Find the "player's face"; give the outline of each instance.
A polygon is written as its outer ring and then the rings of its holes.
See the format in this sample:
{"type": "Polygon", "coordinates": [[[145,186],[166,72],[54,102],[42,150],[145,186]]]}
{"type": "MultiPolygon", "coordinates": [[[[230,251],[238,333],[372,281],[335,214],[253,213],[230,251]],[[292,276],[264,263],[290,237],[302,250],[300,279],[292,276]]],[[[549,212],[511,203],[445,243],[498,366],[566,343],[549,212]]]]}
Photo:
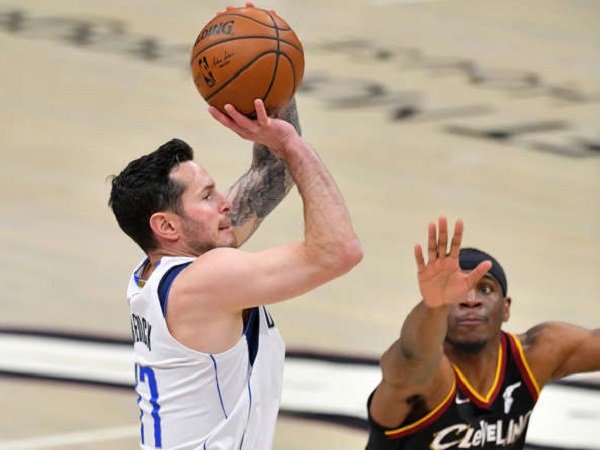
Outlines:
{"type": "Polygon", "coordinates": [[[488,341],[497,335],[502,325],[509,317],[510,298],[503,298],[501,287],[497,280],[490,275],[485,275],[474,288],[470,290],[462,301],[452,307],[448,319],[448,328],[446,341],[458,350],[474,353],[482,349],[488,341]]]}
{"type": "Polygon", "coordinates": [[[192,255],[198,255],[216,247],[228,247],[234,245],[235,239],[229,215],[231,204],[216,188],[214,181],[205,169],[191,160],[180,164],[171,172],[171,176],[181,182],[185,187],[181,197],[180,231],[183,243],[192,255]]]}

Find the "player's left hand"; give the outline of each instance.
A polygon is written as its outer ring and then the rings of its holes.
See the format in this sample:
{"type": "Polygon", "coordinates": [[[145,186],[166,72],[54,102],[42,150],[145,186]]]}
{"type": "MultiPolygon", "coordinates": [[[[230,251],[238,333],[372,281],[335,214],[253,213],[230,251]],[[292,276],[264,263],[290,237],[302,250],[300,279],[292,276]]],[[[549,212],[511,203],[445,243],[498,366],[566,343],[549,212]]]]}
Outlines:
{"type": "Polygon", "coordinates": [[[416,245],[414,251],[418,274],[419,287],[425,304],[430,307],[434,308],[451,305],[459,302],[474,285],[488,272],[492,265],[491,261],[482,261],[471,273],[463,273],[459,265],[459,255],[462,239],[463,223],[460,219],[456,221],[454,232],[450,245],[450,249],[448,252],[448,227],[446,218],[442,216],[438,220],[438,224],[430,223],[428,229],[427,261],[426,262],[420,245],[416,245]]]}
{"type": "Polygon", "coordinates": [[[294,127],[289,123],[283,120],[273,117],[269,117],[266,111],[264,104],[261,99],[256,99],[254,103],[256,114],[256,119],[254,120],[242,114],[232,105],[228,104],[224,107],[226,115],[214,107],[210,106],[209,111],[212,116],[223,125],[230,129],[243,138],[266,146],[280,156],[284,156],[283,154],[288,143],[299,136],[294,127]]]}
{"type": "MultiPolygon", "coordinates": [[[[232,5],[228,5],[225,9],[217,11],[217,15],[219,15],[237,8],[237,7],[232,5]]],[[[252,8],[256,8],[255,4],[252,2],[246,2],[245,5],[245,7],[252,8]]]]}

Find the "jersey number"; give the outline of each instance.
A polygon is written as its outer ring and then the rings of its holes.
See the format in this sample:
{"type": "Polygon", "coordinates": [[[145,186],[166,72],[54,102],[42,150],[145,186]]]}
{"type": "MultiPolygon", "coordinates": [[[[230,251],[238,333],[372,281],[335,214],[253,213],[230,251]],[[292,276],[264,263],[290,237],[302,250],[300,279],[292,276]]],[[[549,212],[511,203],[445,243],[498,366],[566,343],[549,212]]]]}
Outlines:
{"type": "MultiPolygon", "coordinates": [[[[160,409],[160,405],[158,401],[158,389],[155,375],[152,368],[136,364],[136,388],[138,382],[147,384],[150,392],[150,403],[152,406],[152,410],[151,414],[153,419],[154,431],[154,448],[162,448],[161,425],[161,421],[159,413],[160,409]]],[[[144,439],[143,410],[141,410],[140,418],[141,424],[141,441],[144,445],[144,439]]],[[[138,398],[138,404],[141,400],[141,397],[138,398]]]]}

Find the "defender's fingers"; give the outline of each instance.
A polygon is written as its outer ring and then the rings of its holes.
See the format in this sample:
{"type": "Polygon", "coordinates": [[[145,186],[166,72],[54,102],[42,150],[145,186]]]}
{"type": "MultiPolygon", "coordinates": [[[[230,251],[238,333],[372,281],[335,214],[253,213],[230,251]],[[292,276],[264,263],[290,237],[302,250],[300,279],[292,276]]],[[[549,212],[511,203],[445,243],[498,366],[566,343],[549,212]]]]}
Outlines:
{"type": "Polygon", "coordinates": [[[438,220],[438,243],[437,250],[438,258],[445,257],[447,253],[448,233],[447,218],[441,215],[438,220]]]}
{"type": "Polygon", "coordinates": [[[492,262],[488,260],[482,262],[473,270],[468,274],[466,278],[467,282],[470,287],[474,286],[492,267],[492,262]]]}
{"type": "Polygon", "coordinates": [[[414,254],[418,273],[421,273],[424,269],[425,271],[425,263],[423,255],[423,253],[421,245],[417,244],[414,247],[414,254]]]}
{"type": "Polygon", "coordinates": [[[462,243],[462,240],[464,225],[461,219],[458,219],[455,224],[453,237],[451,243],[450,253],[451,257],[455,258],[459,257],[460,248],[462,243]]]}
{"type": "Polygon", "coordinates": [[[436,226],[433,222],[428,225],[428,262],[435,261],[437,258],[437,245],[436,226]]]}
{"type": "Polygon", "coordinates": [[[246,7],[250,7],[254,8],[256,7],[254,3],[252,2],[246,2],[246,7]]]}

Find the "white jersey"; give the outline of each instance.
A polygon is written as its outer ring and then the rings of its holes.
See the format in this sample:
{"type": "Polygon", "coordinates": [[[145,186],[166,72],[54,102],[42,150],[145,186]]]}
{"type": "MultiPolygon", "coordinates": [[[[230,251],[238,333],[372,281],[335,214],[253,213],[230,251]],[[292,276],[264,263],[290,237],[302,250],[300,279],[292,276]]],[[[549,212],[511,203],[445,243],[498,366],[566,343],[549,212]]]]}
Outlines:
{"type": "Polygon", "coordinates": [[[169,288],[173,280],[194,258],[188,257],[163,257],[145,284],[140,287],[139,275],[145,264],[138,266],[129,283],[128,292],[134,348],[136,389],[140,411],[142,449],[203,450],[262,450],[271,448],[280,401],[285,347],[282,339],[269,314],[264,306],[252,308],[245,323],[243,334],[235,345],[223,353],[209,354],[196,351],[181,344],[169,333],[164,315],[169,288]]]}

